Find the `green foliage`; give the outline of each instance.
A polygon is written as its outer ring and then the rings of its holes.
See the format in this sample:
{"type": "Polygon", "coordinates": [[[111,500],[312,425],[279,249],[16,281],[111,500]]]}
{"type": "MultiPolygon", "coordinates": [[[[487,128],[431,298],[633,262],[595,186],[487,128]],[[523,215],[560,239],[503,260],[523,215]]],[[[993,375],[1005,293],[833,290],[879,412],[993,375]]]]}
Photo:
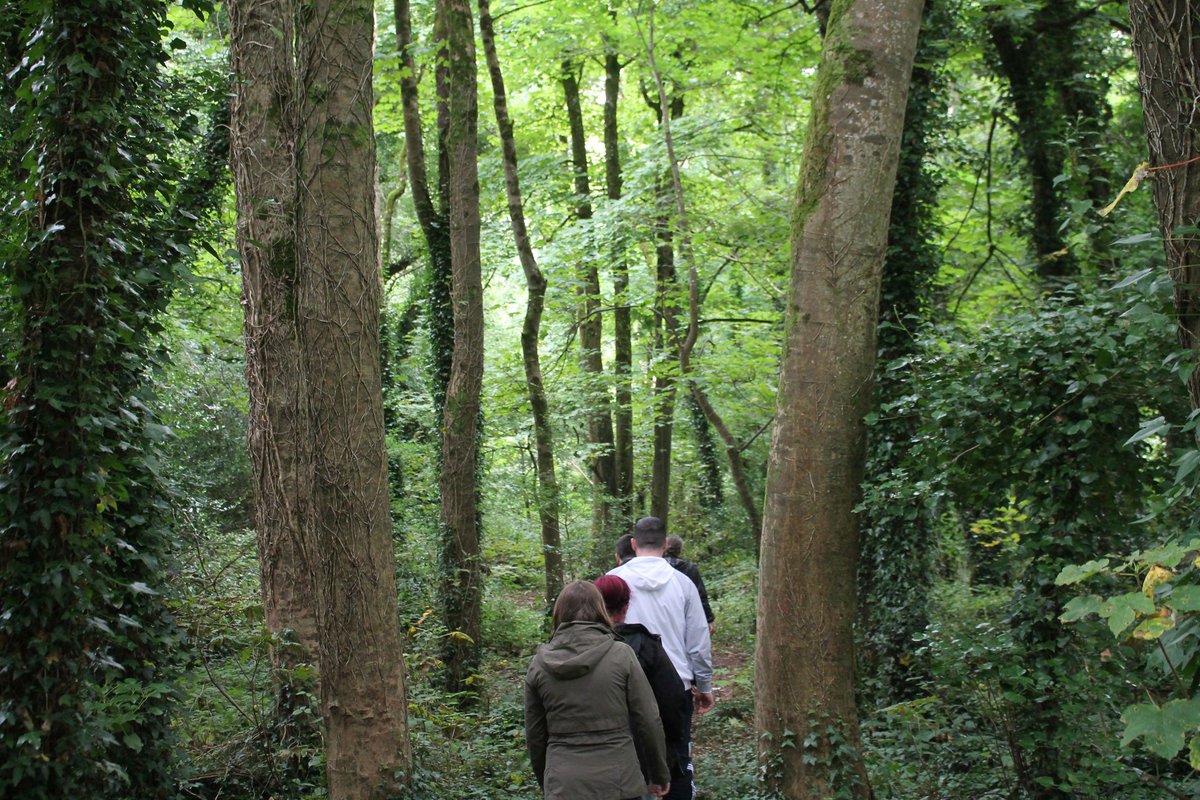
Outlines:
{"type": "Polygon", "coordinates": [[[198,514],[183,516],[177,530],[189,540],[180,553],[178,572],[171,583],[173,612],[194,643],[194,662],[181,687],[182,699],[173,725],[180,739],[181,763],[179,789],[185,798],[256,797],[324,797],[324,744],[314,732],[319,730],[319,701],[314,692],[315,669],[302,663],[287,671],[272,664],[272,652],[284,653],[289,646],[289,631],[274,635],[265,629],[259,585],[254,533],[247,529],[227,530],[218,526],[219,516],[198,514]]]}
{"type": "MultiPolygon", "coordinates": [[[[1082,282],[1048,298],[1032,290],[1041,263],[1029,255],[1027,144],[1008,120],[1007,91],[983,59],[988,16],[1028,37],[1055,38],[1037,19],[1063,11],[1042,0],[994,4],[932,0],[911,100],[882,304],[881,358],[864,505],[864,748],[877,796],[1006,798],[1025,793],[1161,797],[1139,773],[1187,792],[1196,669],[1194,577],[1186,559],[1168,567],[1142,543],[1194,529],[1188,517],[1200,463],[1178,389],[1166,292],[1142,233],[1109,244],[1090,210],[1109,164],[1118,175],[1141,159],[1140,114],[1126,42],[1105,7],[1071,20],[1080,49],[1029,65],[1043,80],[1073,55],[1081,69],[1062,70],[1064,91],[1102,92],[1112,111],[1102,143],[1088,111],[1047,117],[1062,238],[1087,276],[1111,268],[1142,276],[1110,293],[1082,282]],[[1173,572],[1148,596],[1140,589],[1155,566],[1173,572]],[[1066,604],[1074,581],[1093,594],[1066,604]]],[[[0,574],[0,796],[59,772],[80,796],[149,796],[175,766],[164,745],[177,654],[192,653],[165,622],[170,612],[189,635],[195,655],[174,720],[188,797],[322,796],[322,742],[294,735],[314,712],[304,673],[275,673],[262,624],[251,533],[236,268],[225,249],[231,226],[223,160],[225,68],[220,11],[204,24],[178,8],[87,0],[85,37],[48,35],[63,4],[14,0],[0,17],[6,81],[0,92],[0,183],[14,190],[0,232],[6,269],[0,277],[0,365],[6,410],[0,574]],[[55,172],[98,222],[84,249],[62,248],[78,225],[40,227],[35,211],[64,209],[31,189],[55,172]],[[45,488],[66,471],[65,484],[36,497],[11,490],[36,462],[45,488]],[[61,700],[59,716],[24,715],[18,706],[40,689],[61,700]],[[79,87],[112,88],[123,91],[81,110],[63,100],[79,87]],[[70,165],[56,166],[51,138],[78,134],[70,165]],[[161,578],[172,543],[181,557],[169,585],[161,578]],[[148,368],[156,348],[172,362],[148,368]],[[67,536],[54,539],[65,506],[67,536]],[[159,36],[175,51],[164,65],[159,36]]],[[[439,435],[452,322],[439,232],[426,241],[407,201],[391,3],[379,10],[376,125],[385,195],[404,188],[391,235],[385,393],[400,601],[409,632],[415,797],[537,797],[520,738],[520,674],[544,624],[529,420],[517,342],[525,289],[511,248],[493,122],[481,118],[487,328],[483,664],[471,684],[478,709],[468,714],[436,684],[449,634],[437,620],[439,435]]],[[[542,343],[546,384],[557,427],[566,572],[590,578],[587,413],[614,380],[585,381],[576,354],[578,264],[599,263],[605,317],[616,303],[611,263],[627,262],[634,344],[635,493],[649,482],[652,376],[675,368],[654,344],[654,257],[665,154],[655,115],[637,95],[651,85],[643,38],[652,6],[560,0],[500,9],[499,53],[508,77],[531,235],[549,285],[542,343]],[[595,194],[591,223],[574,220],[557,70],[564,55],[581,62],[584,97],[599,97],[601,31],[624,64],[619,120],[625,194],[617,201],[595,194]]],[[[811,15],[728,0],[655,3],[656,61],[686,110],[674,124],[700,282],[701,326],[692,372],[738,439],[754,484],[767,458],[799,137],[819,42],[811,15]]],[[[757,604],[753,535],[720,478],[721,455],[686,397],[677,410],[670,520],[705,571],[723,648],[751,653],[757,604]]],[[[734,694],[700,723],[699,786],[714,797],[768,798],[753,738],[752,666],[722,679],[734,694]]],[[[1147,229],[1148,191],[1126,198],[1112,219],[1132,232],[1147,229]]],[[[593,186],[601,186],[599,103],[584,103],[593,186]]],[[[416,1],[417,59],[430,65],[431,2],[416,1]]],[[[435,69],[419,70],[427,132],[433,133],[435,69]]]]}
{"type": "Polygon", "coordinates": [[[1158,790],[1142,784],[1139,774],[1146,766],[1126,759],[1106,732],[1117,723],[1123,699],[1131,695],[1125,677],[1132,653],[1112,650],[1102,658],[1093,656],[1103,634],[1096,625],[1085,630],[1055,653],[1038,648],[1010,624],[1011,604],[1003,590],[972,591],[954,584],[944,584],[935,594],[932,625],[921,637],[916,655],[928,680],[925,697],[883,709],[864,722],[864,745],[875,788],[883,797],[962,796],[993,798],[1036,795],[1041,790],[1059,791],[1069,796],[1100,796],[1114,793],[1123,798],[1159,797],[1158,790]],[[1070,723],[1068,731],[1038,730],[1027,724],[1031,708],[1050,702],[1070,723]],[[1039,748],[1054,747],[1059,756],[1057,773],[1033,781],[1028,773],[1039,748]],[[1063,664],[1076,664],[1077,671],[1068,675],[1063,664]]]}
{"type": "Polygon", "coordinates": [[[1063,609],[1062,622],[1075,622],[1096,615],[1105,622],[1116,643],[1133,645],[1141,654],[1141,664],[1137,676],[1149,701],[1128,704],[1120,716],[1125,727],[1120,744],[1125,748],[1138,741],[1140,747],[1167,761],[1177,758],[1187,745],[1188,751],[1182,756],[1188,767],[1196,770],[1200,748],[1200,700],[1194,695],[1200,670],[1200,567],[1200,539],[1193,538],[1159,547],[1064,567],[1056,580],[1060,585],[1101,584],[1107,592],[1074,597],[1063,609]]]}
{"type": "MultiPolygon", "coordinates": [[[[943,517],[943,523],[955,527],[973,577],[1011,593],[1000,617],[969,635],[945,639],[935,630],[926,634],[945,648],[947,664],[971,663],[967,685],[938,670],[938,659],[917,659],[913,666],[932,671],[926,688],[943,700],[955,685],[971,694],[952,703],[952,715],[973,706],[989,710],[986,726],[1003,743],[1013,783],[1027,792],[1044,785],[1063,793],[1084,785],[1107,786],[1128,777],[1087,745],[1115,713],[1113,677],[1097,674],[1089,654],[1093,639],[1063,630],[1057,620],[1066,599],[1053,583],[1062,566],[1135,537],[1130,522],[1145,511],[1168,466],[1159,449],[1126,445],[1147,409],[1176,417],[1181,400],[1164,362],[1171,350],[1164,282],[1141,280],[1108,291],[1075,287],[1043,300],[1039,307],[999,317],[967,337],[962,330],[928,329],[915,352],[889,362],[885,369],[907,377],[908,393],[882,405],[873,425],[908,419],[913,434],[888,475],[864,488],[864,507],[943,517]],[[1080,736],[1080,719],[1097,719],[1088,736],[1080,736]]],[[[1130,597],[1114,604],[1116,618],[1136,614],[1137,602],[1130,597]]]]}
{"type": "MultiPolygon", "coordinates": [[[[483,675],[475,676],[471,688],[472,710],[464,710],[458,696],[444,692],[439,671],[444,639],[454,635],[447,631],[431,608],[409,626],[405,654],[409,677],[410,734],[414,752],[414,769],[408,777],[408,790],[400,795],[405,800],[433,800],[445,797],[480,798],[533,798],[541,796],[525,755],[523,716],[524,657],[514,662],[504,658],[489,662],[483,675]]],[[[525,639],[523,648],[527,653],[535,639],[525,639]]]]}

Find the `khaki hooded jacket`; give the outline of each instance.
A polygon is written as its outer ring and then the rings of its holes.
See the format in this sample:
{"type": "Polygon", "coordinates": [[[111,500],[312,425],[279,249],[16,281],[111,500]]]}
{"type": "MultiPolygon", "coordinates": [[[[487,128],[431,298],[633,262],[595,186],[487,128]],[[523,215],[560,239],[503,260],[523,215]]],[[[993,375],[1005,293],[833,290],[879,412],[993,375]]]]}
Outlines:
{"type": "Polygon", "coordinates": [[[601,623],[571,622],[559,626],[550,642],[540,647],[527,670],[525,693],[525,730],[532,765],[547,800],[616,800],[638,797],[646,792],[630,727],[644,744],[651,783],[666,785],[670,780],[662,728],[655,698],[633,651],[601,623]]]}

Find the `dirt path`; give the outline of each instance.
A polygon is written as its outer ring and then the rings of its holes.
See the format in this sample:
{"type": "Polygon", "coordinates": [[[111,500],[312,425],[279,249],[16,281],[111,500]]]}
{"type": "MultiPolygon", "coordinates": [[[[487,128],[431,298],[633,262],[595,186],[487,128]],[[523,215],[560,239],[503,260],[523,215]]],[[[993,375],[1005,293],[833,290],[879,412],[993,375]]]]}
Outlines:
{"type": "Polygon", "coordinates": [[[754,778],[744,772],[753,769],[753,756],[755,745],[753,711],[753,684],[747,669],[753,655],[738,644],[723,643],[719,639],[714,644],[713,652],[716,707],[709,713],[693,720],[693,761],[695,765],[698,797],[716,800],[732,800],[727,794],[727,786],[732,773],[739,773],[743,780],[754,778]]]}

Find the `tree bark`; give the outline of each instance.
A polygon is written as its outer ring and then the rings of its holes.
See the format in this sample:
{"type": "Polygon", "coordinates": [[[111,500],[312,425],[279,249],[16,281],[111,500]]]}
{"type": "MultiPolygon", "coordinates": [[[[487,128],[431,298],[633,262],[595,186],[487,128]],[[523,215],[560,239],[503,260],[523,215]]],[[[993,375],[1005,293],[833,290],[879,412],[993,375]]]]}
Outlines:
{"type": "Polygon", "coordinates": [[[405,68],[401,76],[402,109],[405,132],[405,155],[415,212],[429,251],[430,267],[426,313],[430,339],[432,391],[436,411],[440,414],[444,411],[453,347],[453,315],[450,298],[451,266],[450,228],[447,196],[449,173],[445,142],[445,132],[448,125],[448,93],[446,77],[444,38],[440,21],[435,24],[435,35],[439,42],[436,73],[438,100],[439,205],[435,205],[429,183],[419,105],[417,65],[412,54],[411,8],[409,0],[394,0],[397,47],[405,68]]]}
{"type": "Polygon", "coordinates": [[[552,607],[564,584],[559,517],[559,492],[555,470],[553,429],[541,370],[539,349],[540,325],[544,307],[546,281],[536,261],[527,230],[518,173],[518,163],[512,123],[508,110],[505,86],[495,43],[494,28],[488,0],[479,0],[480,30],[493,90],[494,109],[501,140],[508,208],[518,255],[526,279],[528,295],[521,335],[521,343],[527,390],[534,423],[535,457],[538,485],[537,497],[545,576],[545,601],[548,609],[552,607]]]}
{"type": "MultiPolygon", "coordinates": [[[[632,399],[632,325],[629,293],[629,268],[621,241],[618,235],[613,243],[613,322],[615,394],[615,406],[613,415],[615,466],[615,525],[620,530],[628,529],[633,521],[633,482],[634,460],[632,399]]],[[[622,67],[615,45],[605,36],[605,67],[604,126],[606,195],[611,202],[622,198],[622,174],[618,120],[621,72],[622,67]]],[[[614,10],[610,15],[615,20],[617,14],[614,10]]]]}
{"type": "MultiPolygon", "coordinates": [[[[580,266],[580,320],[578,324],[588,417],[590,453],[589,463],[593,490],[593,561],[596,568],[609,565],[613,541],[613,499],[617,494],[617,477],[610,395],[605,386],[602,353],[603,328],[600,307],[601,293],[598,268],[594,259],[585,256],[580,266]]],[[[578,73],[574,62],[569,59],[562,61],[560,77],[567,109],[575,201],[574,217],[588,225],[593,214],[578,73]]]]}
{"type": "MultiPolygon", "coordinates": [[[[659,175],[656,180],[655,194],[657,207],[655,218],[655,291],[653,333],[653,443],[650,494],[650,514],[667,523],[669,514],[674,426],[679,356],[681,341],[679,317],[679,292],[672,215],[673,200],[669,175],[659,175]]],[[[668,113],[673,120],[682,117],[685,109],[683,93],[676,93],[665,103],[659,96],[657,92],[652,95],[643,88],[643,96],[661,126],[668,113]]]]}
{"type": "Polygon", "coordinates": [[[295,299],[304,370],[309,379],[308,410],[313,452],[311,496],[316,550],[322,699],[327,729],[327,767],[332,798],[383,798],[380,786],[396,768],[408,768],[407,707],[395,585],[378,340],[381,293],[376,204],[372,84],[374,13],[370,0],[315,0],[298,36],[305,49],[299,59],[304,86],[297,153],[301,201],[298,215],[301,265],[295,299]]]}
{"type": "Polygon", "coordinates": [[[443,653],[447,691],[460,692],[468,688],[467,679],[477,670],[482,606],[479,554],[479,511],[477,499],[478,443],[483,356],[478,189],[476,157],[477,106],[473,21],[468,0],[438,1],[435,12],[437,116],[440,207],[435,205],[429,184],[419,107],[416,64],[412,52],[410,0],[394,0],[397,44],[406,68],[401,83],[409,179],[416,213],[430,252],[431,267],[427,316],[431,339],[434,403],[443,420],[440,459],[442,576],[439,587],[444,624],[454,635],[445,638],[443,653]]]}
{"type": "MultiPolygon", "coordinates": [[[[410,767],[404,668],[398,627],[379,359],[379,310],[381,298],[372,109],[373,6],[364,0],[318,0],[305,15],[289,1],[235,3],[233,52],[241,69],[234,132],[242,256],[249,269],[247,303],[248,372],[263,390],[262,421],[270,430],[255,446],[277,446],[285,453],[260,453],[257,462],[267,484],[267,501],[284,505],[263,523],[295,527],[261,532],[269,543],[290,539],[312,580],[311,608],[315,611],[322,708],[327,730],[327,769],[331,798],[383,798],[392,773],[410,767]],[[258,61],[265,40],[282,52],[258,61]],[[253,235],[261,226],[267,245],[253,235]]],[[[273,584],[292,575],[269,572],[273,584]]]]}
{"type": "Polygon", "coordinates": [[[447,636],[444,657],[448,691],[464,691],[479,665],[482,596],[478,496],[478,442],[484,357],[479,194],[477,163],[477,96],[474,22],[469,0],[438,0],[446,34],[448,115],[445,138],[448,161],[448,191],[451,257],[453,325],[453,351],[443,419],[442,464],[440,480],[442,536],[442,594],[446,627],[461,636],[447,636]]]}
{"type": "Polygon", "coordinates": [[[650,493],[650,514],[667,523],[669,512],[675,404],[677,392],[678,356],[680,339],[678,297],[678,278],[675,263],[674,241],[669,212],[670,201],[665,177],[660,176],[656,184],[657,202],[660,210],[655,219],[655,276],[653,388],[653,445],[650,493]]]}
{"type": "MultiPolygon", "coordinates": [[[[1192,351],[1192,366],[1200,360],[1200,235],[1195,229],[1200,225],[1200,139],[1200,9],[1191,0],[1130,0],[1129,12],[1143,104],[1146,135],[1153,172],[1153,191],[1169,272],[1173,282],[1178,337],[1182,346],[1192,351]]],[[[1200,408],[1200,370],[1193,370],[1186,384],[1192,409],[1200,408]]]]}
{"type": "Polygon", "coordinates": [[[309,693],[317,694],[317,684],[292,681],[293,670],[300,665],[317,666],[319,655],[315,577],[315,541],[312,535],[313,445],[307,402],[309,392],[294,302],[299,286],[296,151],[298,136],[298,98],[293,68],[295,32],[290,0],[262,0],[229,4],[231,69],[236,78],[231,114],[231,157],[237,202],[237,241],[242,269],[242,292],[249,406],[248,439],[252,467],[255,526],[266,627],[285,644],[272,648],[278,719],[287,721],[281,737],[307,739],[316,735],[289,722],[306,718],[292,713],[309,693]],[[276,41],[275,47],[261,47],[263,41],[276,41]]]}
{"type": "Polygon", "coordinates": [[[854,693],[853,618],[858,532],[855,514],[865,455],[865,415],[870,405],[880,280],[908,86],[921,13],[922,0],[834,0],[818,73],[793,217],[792,274],[775,425],[770,452],[761,559],[756,654],[756,724],[770,784],[789,799],[872,796],[858,748],[859,735],[854,693]]]}

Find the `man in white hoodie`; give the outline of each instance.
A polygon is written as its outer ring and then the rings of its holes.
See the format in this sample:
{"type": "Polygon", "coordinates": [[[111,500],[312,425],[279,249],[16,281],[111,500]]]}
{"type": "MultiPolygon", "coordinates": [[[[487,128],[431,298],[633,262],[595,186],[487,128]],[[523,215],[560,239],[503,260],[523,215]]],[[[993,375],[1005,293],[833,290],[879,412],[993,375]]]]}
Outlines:
{"type": "MultiPolygon", "coordinates": [[[[631,598],[625,619],[626,623],[639,623],[660,636],[662,644],[684,684],[691,688],[696,713],[703,714],[713,708],[711,643],[708,626],[697,588],[687,576],[677,570],[663,557],[666,545],[666,531],[662,521],[655,517],[644,517],[635,523],[633,545],[636,556],[607,573],[618,576],[630,584],[631,598]]],[[[667,800],[689,800],[694,797],[690,751],[690,726],[692,714],[689,707],[687,715],[686,752],[677,753],[679,764],[687,764],[685,781],[673,776],[667,800]]]]}

